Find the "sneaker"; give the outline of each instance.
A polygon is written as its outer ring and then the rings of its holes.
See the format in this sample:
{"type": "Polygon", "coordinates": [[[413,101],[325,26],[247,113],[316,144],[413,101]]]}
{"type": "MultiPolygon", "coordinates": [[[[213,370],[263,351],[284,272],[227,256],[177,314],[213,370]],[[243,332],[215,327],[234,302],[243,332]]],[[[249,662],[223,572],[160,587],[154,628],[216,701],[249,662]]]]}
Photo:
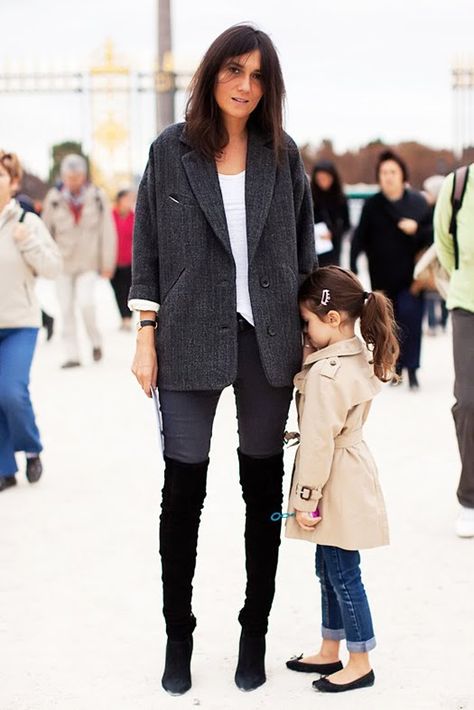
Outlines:
{"type": "Polygon", "coordinates": [[[30,484],[38,482],[41,477],[43,470],[42,463],[39,454],[34,456],[28,456],[26,463],[26,476],[30,484]]]}
{"type": "Polygon", "coordinates": [[[474,537],[474,508],[469,508],[462,506],[455,525],[455,531],[458,537],[467,538],[474,537]]]}
{"type": "Polygon", "coordinates": [[[5,490],[16,485],[17,481],[15,475],[11,475],[13,476],[0,476],[0,492],[1,492],[5,490]]]}
{"type": "Polygon", "coordinates": [[[92,354],[94,363],[95,362],[99,362],[102,358],[103,357],[102,350],[100,347],[94,347],[93,350],[92,354]]]}

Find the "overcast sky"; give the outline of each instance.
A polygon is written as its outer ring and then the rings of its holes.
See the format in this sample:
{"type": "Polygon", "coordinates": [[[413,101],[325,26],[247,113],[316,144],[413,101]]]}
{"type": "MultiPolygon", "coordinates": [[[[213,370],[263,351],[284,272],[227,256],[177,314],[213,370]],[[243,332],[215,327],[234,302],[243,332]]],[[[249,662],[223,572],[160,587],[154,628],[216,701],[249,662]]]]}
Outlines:
{"type": "MultiPolygon", "coordinates": [[[[337,149],[353,148],[379,137],[389,142],[413,139],[438,147],[453,145],[453,103],[450,86],[450,68],[457,55],[473,53],[474,7],[472,0],[453,0],[449,3],[432,0],[403,0],[388,2],[377,0],[293,0],[287,3],[276,0],[172,0],[174,54],[179,65],[195,66],[211,41],[229,25],[249,20],[270,34],[279,51],[287,88],[287,129],[298,143],[317,143],[323,138],[332,138],[337,149]]],[[[13,69],[19,60],[28,68],[49,65],[87,67],[108,38],[112,38],[124,59],[138,69],[149,69],[155,57],[156,0],[81,0],[0,0],[0,70],[6,60],[13,69]]],[[[0,97],[0,146],[19,152],[29,168],[44,176],[47,172],[50,144],[69,138],[82,139],[89,127],[88,107],[77,97],[59,100],[46,97],[0,97]]],[[[134,106],[140,120],[135,121],[134,166],[137,171],[145,161],[147,145],[153,138],[153,103],[145,98],[134,106]]]]}

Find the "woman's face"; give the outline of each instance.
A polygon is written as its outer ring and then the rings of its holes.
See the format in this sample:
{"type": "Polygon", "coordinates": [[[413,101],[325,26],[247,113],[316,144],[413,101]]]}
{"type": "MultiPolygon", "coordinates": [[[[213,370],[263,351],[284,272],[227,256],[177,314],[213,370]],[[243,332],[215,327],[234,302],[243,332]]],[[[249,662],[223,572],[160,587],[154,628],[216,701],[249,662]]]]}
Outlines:
{"type": "Polygon", "coordinates": [[[10,199],[15,192],[18,185],[18,180],[12,180],[9,174],[2,164],[0,162],[0,202],[4,203],[10,200],[10,199]]]}
{"type": "Polygon", "coordinates": [[[214,97],[220,109],[225,117],[236,119],[247,119],[257,106],[264,93],[261,74],[261,55],[259,50],[255,50],[249,54],[237,56],[226,60],[218,73],[214,89],[214,97]]]}
{"type": "Polygon", "coordinates": [[[390,194],[398,192],[402,190],[404,186],[403,174],[402,170],[397,162],[392,160],[386,160],[380,165],[379,172],[379,183],[383,193],[390,194]]]}
{"type": "Polygon", "coordinates": [[[332,186],[334,181],[334,177],[328,172],[322,171],[317,171],[314,179],[316,184],[320,189],[324,191],[328,191],[332,186]]]}

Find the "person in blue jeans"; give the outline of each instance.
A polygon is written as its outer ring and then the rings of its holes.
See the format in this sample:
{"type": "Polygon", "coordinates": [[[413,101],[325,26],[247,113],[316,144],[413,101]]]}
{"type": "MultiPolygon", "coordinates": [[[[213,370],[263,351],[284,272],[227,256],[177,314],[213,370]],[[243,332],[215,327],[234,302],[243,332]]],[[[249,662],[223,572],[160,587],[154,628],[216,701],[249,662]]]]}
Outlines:
{"type": "MultiPolygon", "coordinates": [[[[374,397],[381,389],[380,381],[390,381],[394,375],[399,351],[392,302],[381,292],[365,293],[359,281],[352,273],[336,266],[322,267],[303,282],[299,295],[301,317],[305,325],[305,352],[302,371],[295,376],[300,442],[296,457],[290,494],[286,535],[316,543],[316,572],[321,587],[322,641],[319,652],[309,657],[292,657],[286,665],[292,671],[318,673],[324,677],[312,683],[317,692],[336,693],[372,686],[375,679],[368,654],[376,644],[369,603],[361,577],[359,550],[388,544],[389,538],[385,506],[375,463],[363,438],[363,428],[374,397]],[[345,638],[350,659],[344,668],[339,655],[340,643],[345,638]],[[355,333],[355,324],[360,319],[361,340],[355,333]]],[[[287,439],[296,437],[287,433],[287,439]]]]}
{"type": "Polygon", "coordinates": [[[42,472],[42,464],[40,456],[42,445],[29,393],[30,370],[41,320],[41,310],[34,291],[34,282],[37,275],[52,278],[56,277],[61,268],[61,258],[57,247],[41,219],[33,213],[26,214],[19,204],[12,198],[20,186],[22,171],[17,155],[0,151],[0,493],[16,484],[17,467],[15,452],[26,452],[26,475],[29,482],[34,483],[40,479],[42,472]]]}

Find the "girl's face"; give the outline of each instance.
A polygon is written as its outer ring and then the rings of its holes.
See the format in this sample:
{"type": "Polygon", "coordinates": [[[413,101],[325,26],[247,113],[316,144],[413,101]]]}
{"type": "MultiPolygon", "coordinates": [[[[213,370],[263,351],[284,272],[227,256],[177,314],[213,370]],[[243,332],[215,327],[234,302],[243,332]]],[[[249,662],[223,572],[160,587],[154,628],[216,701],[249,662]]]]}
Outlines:
{"type": "Polygon", "coordinates": [[[15,192],[18,186],[18,180],[12,180],[9,174],[2,164],[0,162],[0,202],[5,203],[9,201],[15,192]]]}
{"type": "Polygon", "coordinates": [[[347,314],[343,313],[342,314],[335,310],[331,310],[325,315],[320,317],[310,310],[302,303],[300,306],[300,314],[304,324],[304,332],[307,336],[313,348],[319,350],[342,340],[353,337],[354,333],[354,323],[347,318],[347,314]]]}
{"type": "Polygon", "coordinates": [[[324,191],[328,191],[331,187],[334,181],[333,177],[330,173],[323,171],[317,171],[315,175],[315,183],[320,189],[324,191]]]}
{"type": "Polygon", "coordinates": [[[218,73],[214,89],[214,97],[220,109],[225,117],[236,119],[247,119],[257,106],[264,93],[261,72],[261,55],[259,50],[255,50],[249,54],[237,56],[226,60],[218,73]]]}
{"type": "Polygon", "coordinates": [[[320,349],[328,346],[332,342],[331,339],[334,333],[334,327],[327,320],[328,316],[324,316],[324,320],[303,305],[302,303],[300,306],[300,314],[304,324],[303,330],[307,335],[311,345],[316,349],[320,349]]]}

